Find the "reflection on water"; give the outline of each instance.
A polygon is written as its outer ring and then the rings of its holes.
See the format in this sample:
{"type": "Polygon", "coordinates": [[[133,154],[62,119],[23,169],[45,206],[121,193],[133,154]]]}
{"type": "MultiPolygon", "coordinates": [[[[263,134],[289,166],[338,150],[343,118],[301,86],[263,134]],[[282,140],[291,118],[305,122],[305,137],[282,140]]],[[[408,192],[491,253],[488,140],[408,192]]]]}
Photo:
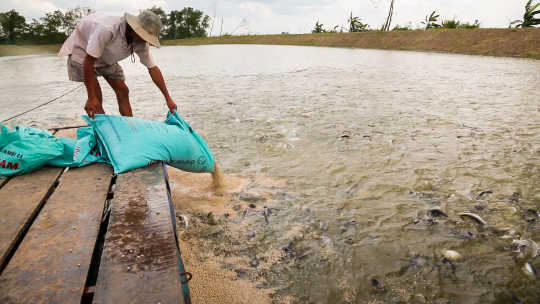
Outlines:
{"type": "MultiPolygon", "coordinates": [[[[225,173],[246,177],[248,181],[224,202],[239,210],[225,217],[226,210],[213,212],[225,232],[198,236],[213,244],[216,254],[244,256],[271,264],[268,268],[253,267],[240,273],[255,273],[265,281],[261,288],[276,287],[275,298],[294,294],[298,303],[388,303],[434,301],[441,303],[487,303],[536,302],[539,297],[540,282],[524,273],[525,262],[540,270],[540,258],[520,255],[512,247],[512,241],[522,239],[540,242],[540,222],[534,215],[540,208],[540,72],[540,61],[407,52],[275,46],[231,46],[165,47],[154,52],[182,116],[204,135],[225,173]],[[442,250],[456,250],[463,258],[452,262],[443,257],[442,250]],[[463,212],[475,213],[488,223],[482,226],[469,218],[458,216],[463,212]],[[277,186],[256,182],[259,177],[288,181],[277,186]],[[447,216],[428,211],[439,207],[447,216]]],[[[15,113],[53,98],[75,85],[66,81],[65,60],[50,56],[0,57],[1,121],[15,113]]],[[[135,116],[151,119],[163,119],[167,110],[163,99],[142,66],[124,61],[135,116]]],[[[82,90],[11,122],[46,127],[79,123],[86,93],[82,90]]],[[[118,114],[113,93],[102,80],[106,111],[118,114]]]]}

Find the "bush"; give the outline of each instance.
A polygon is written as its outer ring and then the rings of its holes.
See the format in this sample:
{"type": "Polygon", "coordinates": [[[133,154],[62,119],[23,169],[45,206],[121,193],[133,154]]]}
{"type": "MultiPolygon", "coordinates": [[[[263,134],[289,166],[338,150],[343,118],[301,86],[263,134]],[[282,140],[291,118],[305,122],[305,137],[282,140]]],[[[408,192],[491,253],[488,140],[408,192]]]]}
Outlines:
{"type": "Polygon", "coordinates": [[[460,21],[454,20],[446,20],[442,22],[442,27],[448,29],[457,29],[460,25],[460,21]]]}
{"type": "Polygon", "coordinates": [[[403,26],[403,27],[398,24],[399,25],[397,25],[391,30],[394,31],[406,31],[413,30],[409,27],[411,26],[403,26]]]}
{"type": "Polygon", "coordinates": [[[475,20],[475,22],[473,24],[465,23],[460,24],[458,28],[461,29],[475,29],[480,28],[480,22],[477,20],[475,20]]]}
{"type": "Polygon", "coordinates": [[[471,24],[467,22],[465,23],[461,23],[460,21],[456,20],[444,20],[442,24],[442,28],[449,29],[475,29],[480,27],[480,24],[478,20],[475,20],[475,22],[471,24]]]}

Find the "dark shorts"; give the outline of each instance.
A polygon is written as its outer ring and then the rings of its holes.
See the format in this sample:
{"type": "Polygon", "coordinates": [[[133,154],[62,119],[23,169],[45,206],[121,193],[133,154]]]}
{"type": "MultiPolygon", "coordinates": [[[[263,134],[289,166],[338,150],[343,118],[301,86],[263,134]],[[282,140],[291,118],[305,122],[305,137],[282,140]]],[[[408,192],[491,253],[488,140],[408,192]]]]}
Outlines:
{"type": "MultiPolygon", "coordinates": [[[[118,63],[114,63],[116,64],[100,67],[94,68],[94,72],[96,76],[102,76],[105,78],[124,81],[125,77],[122,67],[118,63]]],[[[71,60],[71,54],[67,60],[67,67],[69,80],[79,82],[84,82],[84,78],[83,65],[71,60]]]]}

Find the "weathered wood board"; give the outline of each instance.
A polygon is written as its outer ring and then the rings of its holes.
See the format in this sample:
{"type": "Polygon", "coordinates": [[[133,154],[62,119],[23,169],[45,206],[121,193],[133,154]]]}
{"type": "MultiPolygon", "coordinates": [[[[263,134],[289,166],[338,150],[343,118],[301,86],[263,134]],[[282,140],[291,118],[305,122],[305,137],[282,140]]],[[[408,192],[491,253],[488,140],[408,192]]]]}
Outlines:
{"type": "MultiPolygon", "coordinates": [[[[0,276],[0,303],[79,303],[83,294],[94,247],[97,239],[104,206],[112,176],[112,167],[102,164],[96,164],[83,168],[69,169],[62,177],[58,186],[37,217],[4,271],[0,276]]],[[[36,177],[27,176],[34,181],[36,177]]],[[[35,173],[43,172],[46,168],[35,173]]]]}
{"type": "Polygon", "coordinates": [[[114,198],[111,202],[111,211],[108,229],[105,240],[93,303],[184,303],[180,278],[178,251],[175,239],[166,185],[162,167],[159,163],[148,167],[135,170],[117,176],[114,198]]]}
{"type": "Polygon", "coordinates": [[[60,168],[45,167],[34,172],[24,175],[11,178],[0,190],[0,265],[4,265],[6,259],[17,242],[45,201],[44,200],[50,191],[54,190],[54,185],[64,169],[60,168]]]}
{"type": "Polygon", "coordinates": [[[6,184],[8,180],[8,178],[0,178],[0,188],[2,188],[2,186],[6,184]]]}
{"type": "MultiPolygon", "coordinates": [[[[20,176],[0,180],[0,271],[4,266],[8,256],[44,203],[46,198],[54,189],[55,184],[65,169],[61,168],[44,167],[34,172],[20,176]]],[[[74,137],[76,132],[71,130],[57,132],[57,136],[74,137]]]]}

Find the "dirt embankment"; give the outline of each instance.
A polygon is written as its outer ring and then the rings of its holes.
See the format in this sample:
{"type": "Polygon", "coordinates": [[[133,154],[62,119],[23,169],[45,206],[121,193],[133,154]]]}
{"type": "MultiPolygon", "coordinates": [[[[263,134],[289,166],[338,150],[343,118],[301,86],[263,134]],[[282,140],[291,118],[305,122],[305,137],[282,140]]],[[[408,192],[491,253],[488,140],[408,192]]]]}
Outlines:
{"type": "Polygon", "coordinates": [[[478,55],[517,57],[540,59],[540,28],[531,28],[527,29],[500,29],[436,30],[425,31],[421,30],[407,31],[396,31],[386,32],[374,31],[358,33],[332,33],[288,35],[264,35],[234,36],[203,38],[168,40],[164,41],[164,45],[194,45],[217,44],[258,44],[291,45],[360,48],[445,52],[478,55]]]}
{"type": "MultiPolygon", "coordinates": [[[[444,52],[466,54],[540,59],[540,28],[531,28],[527,29],[484,29],[452,30],[444,29],[425,31],[421,30],[407,31],[394,31],[388,32],[374,31],[358,33],[330,33],[316,34],[227,36],[221,37],[166,40],[162,41],[164,45],[196,45],[219,44],[255,44],[342,47],[378,49],[424,51],[444,52]]],[[[62,45],[0,45],[0,56],[9,56],[48,53],[57,53],[62,45]]]]}

